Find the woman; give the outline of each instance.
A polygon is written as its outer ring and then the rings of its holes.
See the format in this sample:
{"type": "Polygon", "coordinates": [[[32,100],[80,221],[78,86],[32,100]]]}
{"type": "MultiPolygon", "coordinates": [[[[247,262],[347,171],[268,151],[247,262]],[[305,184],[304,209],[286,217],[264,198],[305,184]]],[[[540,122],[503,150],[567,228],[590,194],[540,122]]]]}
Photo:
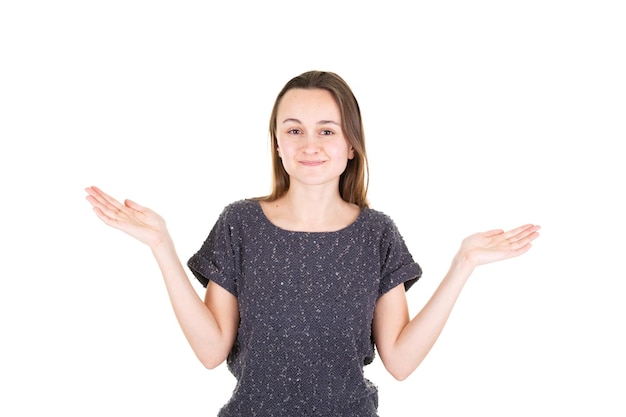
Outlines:
{"type": "Polygon", "coordinates": [[[310,71],[291,79],[277,96],[269,123],[273,160],[273,190],[267,197],[236,201],[225,207],[200,250],[187,261],[190,271],[207,288],[204,300],[199,299],[180,261],[163,219],[155,212],[127,199],[123,205],[94,186],[87,188],[88,200],[101,220],[148,245],[160,267],[176,317],[195,354],[208,369],[226,362],[238,381],[230,401],[221,409],[219,416],[377,416],[377,388],[363,376],[363,366],[373,361],[375,349],[386,369],[397,379],[404,379],[420,364],[439,336],[464,285],[476,266],[518,256],[528,251],[540,227],[528,224],[507,232],[496,230],[472,235],[463,240],[446,276],[423,309],[411,320],[405,293],[421,276],[420,266],[414,261],[393,221],[386,215],[367,206],[367,160],[361,116],[357,100],[344,80],[332,72],[310,71]]]}

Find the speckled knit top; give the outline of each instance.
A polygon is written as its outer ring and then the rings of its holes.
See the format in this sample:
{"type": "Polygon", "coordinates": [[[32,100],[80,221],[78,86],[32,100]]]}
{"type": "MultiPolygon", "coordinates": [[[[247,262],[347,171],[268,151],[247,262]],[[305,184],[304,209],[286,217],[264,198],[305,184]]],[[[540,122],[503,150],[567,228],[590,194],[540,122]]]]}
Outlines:
{"type": "Polygon", "coordinates": [[[231,398],[219,413],[220,417],[242,416],[249,417],[372,417],[377,416],[378,396],[376,387],[364,377],[363,367],[374,360],[374,346],[371,331],[375,303],[380,296],[401,283],[407,289],[421,276],[421,268],[414,261],[394,223],[387,215],[372,209],[364,209],[352,224],[336,232],[292,232],[277,227],[265,216],[257,200],[241,200],[228,205],[223,211],[200,250],[188,262],[189,269],[205,287],[211,279],[237,297],[240,313],[240,323],[236,340],[227,360],[228,367],[238,381],[231,398]]]}

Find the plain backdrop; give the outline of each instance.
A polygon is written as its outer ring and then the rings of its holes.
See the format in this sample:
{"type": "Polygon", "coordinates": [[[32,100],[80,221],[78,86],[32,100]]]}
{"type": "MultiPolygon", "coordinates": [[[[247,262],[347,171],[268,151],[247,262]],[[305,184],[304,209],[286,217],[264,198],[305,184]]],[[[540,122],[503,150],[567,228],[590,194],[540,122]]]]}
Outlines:
{"type": "Polygon", "coordinates": [[[278,1],[203,2],[199,1],[60,1],[5,1],[0,4],[0,245],[0,415],[131,416],[139,415],[214,416],[232,392],[235,381],[224,366],[209,372],[196,360],[175,320],[158,270],[148,248],[97,220],[85,198],[84,187],[95,184],[119,199],[131,198],[165,216],[183,263],[198,249],[223,207],[234,200],[268,193],[270,180],[267,126],[275,95],[290,78],[310,69],[336,71],[351,85],[362,107],[370,161],[370,205],[392,216],[425,274],[408,294],[412,315],[418,312],[440,282],[463,237],[475,232],[537,222],[543,234],[525,256],[479,268],[466,286],[439,341],[418,370],[402,383],[391,379],[377,359],[365,372],[379,386],[381,417],[476,415],[487,416],[626,415],[625,392],[624,213],[626,82],[626,17],[618,1],[440,1],[436,2],[278,1]]]}

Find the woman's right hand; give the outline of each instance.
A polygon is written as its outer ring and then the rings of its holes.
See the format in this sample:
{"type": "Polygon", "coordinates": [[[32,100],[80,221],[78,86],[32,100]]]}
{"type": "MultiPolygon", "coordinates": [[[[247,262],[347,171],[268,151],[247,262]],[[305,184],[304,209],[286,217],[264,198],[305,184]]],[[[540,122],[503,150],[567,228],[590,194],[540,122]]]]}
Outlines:
{"type": "Polygon", "coordinates": [[[122,231],[148,245],[153,249],[169,237],[164,219],[155,212],[130,200],[125,200],[124,205],[95,186],[85,188],[85,191],[89,194],[86,198],[93,207],[94,212],[105,224],[122,231]]]}

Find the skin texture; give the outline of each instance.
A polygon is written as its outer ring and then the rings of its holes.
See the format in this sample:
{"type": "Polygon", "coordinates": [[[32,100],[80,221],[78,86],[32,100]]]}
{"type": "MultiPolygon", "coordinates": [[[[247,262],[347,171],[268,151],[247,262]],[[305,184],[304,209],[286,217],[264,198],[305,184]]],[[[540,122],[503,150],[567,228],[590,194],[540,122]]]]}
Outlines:
{"type": "MultiPolygon", "coordinates": [[[[277,200],[260,204],[269,220],[279,227],[295,231],[335,231],[347,226],[357,218],[360,208],[341,199],[339,191],[339,177],[354,154],[342,133],[340,112],[332,96],[326,90],[312,89],[294,89],[288,91],[281,101],[277,116],[279,156],[290,179],[290,187],[286,194],[277,200]]],[[[449,270],[428,302],[415,317],[410,318],[403,284],[398,286],[381,297],[376,304],[373,325],[373,334],[380,358],[386,368],[395,378],[402,380],[413,372],[431,349],[441,332],[462,289],[475,268],[481,265],[520,256],[531,248],[531,242],[538,237],[539,225],[527,224],[509,231],[495,230],[474,234],[464,239],[452,261],[449,270]]],[[[179,259],[164,220],[157,213],[130,200],[120,202],[96,187],[87,187],[87,198],[98,218],[111,227],[118,229],[149,246],[161,270],[173,309],[180,325],[198,359],[208,368],[214,368],[225,360],[234,342],[239,322],[239,315],[236,298],[218,285],[209,283],[203,300],[198,297],[179,259]]]]}
{"type": "Polygon", "coordinates": [[[239,317],[236,298],[218,285],[210,283],[207,287],[204,303],[197,295],[180,261],[163,219],[157,213],[130,200],[125,200],[123,204],[113,198],[96,187],[87,187],[87,201],[92,204],[94,212],[105,224],[120,230],[137,239],[150,247],[162,273],[166,287],[174,312],[183,332],[200,362],[209,369],[215,368],[225,360],[235,340],[239,317]]]}
{"type": "Polygon", "coordinates": [[[528,251],[533,240],[538,237],[539,226],[528,224],[507,232],[496,230],[474,234],[464,239],[446,275],[431,298],[423,308],[413,319],[409,320],[408,308],[404,290],[401,285],[381,297],[376,306],[373,327],[373,332],[378,351],[385,368],[398,380],[402,380],[409,376],[420,364],[432,347],[440,334],[462,289],[476,266],[516,257],[528,251]]]}
{"type": "Polygon", "coordinates": [[[299,182],[303,185],[324,185],[328,183],[334,186],[339,176],[346,168],[347,160],[353,158],[353,151],[344,137],[341,126],[341,117],[339,109],[330,93],[324,90],[313,90],[293,89],[286,93],[280,104],[277,117],[278,121],[277,130],[278,146],[277,148],[285,169],[290,177],[291,183],[299,182]]]}
{"type": "Polygon", "coordinates": [[[341,127],[341,117],[340,112],[331,94],[324,90],[315,89],[311,90],[293,89],[286,93],[282,100],[277,113],[277,132],[278,152],[284,167],[290,178],[290,188],[284,197],[270,203],[262,202],[262,207],[267,217],[276,225],[287,230],[316,232],[338,230],[347,226],[358,217],[359,208],[342,200],[338,191],[339,177],[345,169],[348,159],[354,158],[353,151],[344,137],[341,127]]]}

